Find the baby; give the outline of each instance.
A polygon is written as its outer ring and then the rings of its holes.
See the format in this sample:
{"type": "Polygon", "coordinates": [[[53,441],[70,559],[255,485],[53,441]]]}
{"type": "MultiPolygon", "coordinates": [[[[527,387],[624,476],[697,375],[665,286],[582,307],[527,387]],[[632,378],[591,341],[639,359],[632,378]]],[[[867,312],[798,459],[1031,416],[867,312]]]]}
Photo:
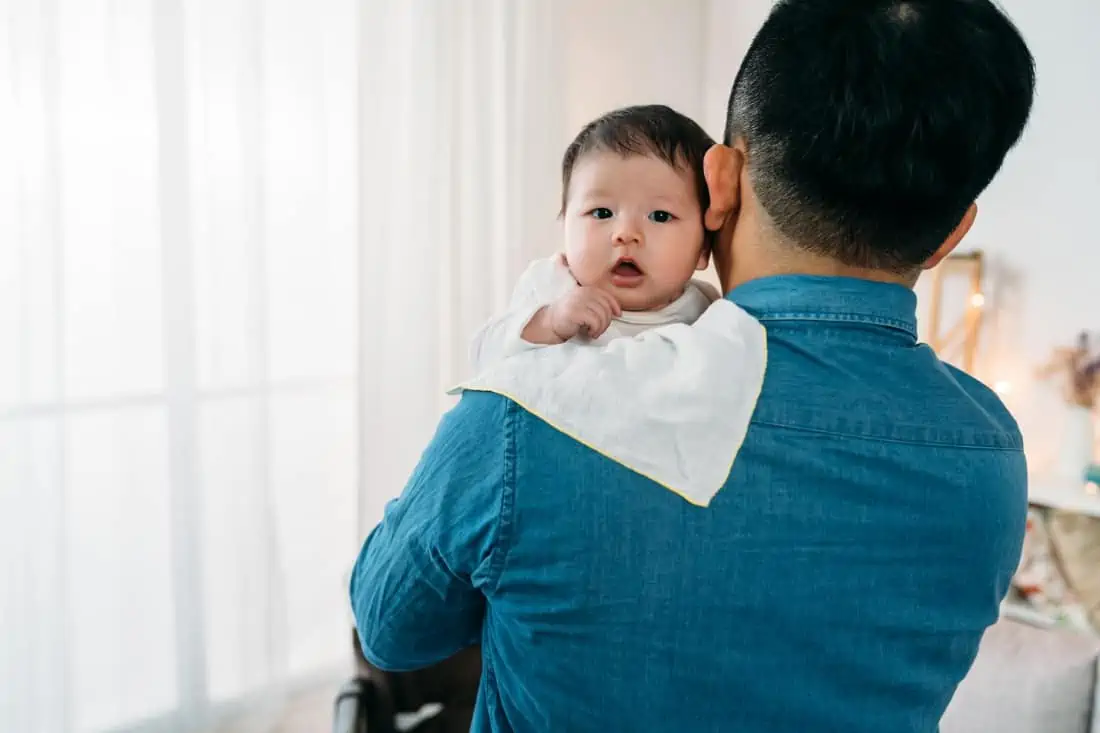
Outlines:
{"type": "Polygon", "coordinates": [[[725,483],[752,416],[766,369],[766,334],[763,326],[744,310],[692,276],[708,265],[712,241],[703,224],[710,197],[703,173],[703,158],[714,143],[697,124],[663,105],[625,108],[597,119],[583,129],[564,154],[562,209],[564,252],[532,264],[521,277],[508,310],[482,328],[472,346],[474,376],[449,392],[479,391],[500,394],[560,432],[697,505],[705,507],[725,483]]]}
{"type": "MultiPolygon", "coordinates": [[[[699,506],[706,506],[726,479],[745,434],[763,380],[766,351],[762,326],[730,301],[712,305],[719,296],[714,288],[691,277],[709,264],[710,238],[702,223],[710,199],[703,175],[703,158],[713,142],[696,123],[665,106],[641,106],[614,111],[587,125],[567,149],[563,161],[562,216],[565,236],[564,253],[533,263],[520,278],[508,311],[484,326],[472,346],[475,370],[484,375],[452,390],[452,395],[466,390],[498,392],[610,459],[640,473],[699,506]],[[620,340],[609,349],[564,348],[532,354],[525,351],[570,342],[604,344],[664,325],[696,323],[695,328],[664,331],[662,339],[620,340]],[[666,380],[647,380],[647,389],[635,391],[637,380],[664,373],[666,380]]],[[[437,689],[465,691],[426,726],[434,730],[468,730],[480,664],[480,651],[473,647],[426,671],[388,674],[367,666],[385,701],[387,693],[400,710],[440,699],[437,689]]]]}
{"type": "Polygon", "coordinates": [[[588,124],[566,150],[562,165],[563,188],[561,216],[564,226],[564,253],[533,263],[519,279],[508,312],[490,321],[475,337],[471,355],[477,372],[503,358],[525,350],[575,340],[603,344],[615,338],[633,336],[663,324],[692,323],[720,296],[711,285],[691,279],[695,271],[708,267],[711,240],[702,223],[710,200],[703,174],[703,158],[714,142],[695,122],[663,105],[621,108],[588,124]]]}

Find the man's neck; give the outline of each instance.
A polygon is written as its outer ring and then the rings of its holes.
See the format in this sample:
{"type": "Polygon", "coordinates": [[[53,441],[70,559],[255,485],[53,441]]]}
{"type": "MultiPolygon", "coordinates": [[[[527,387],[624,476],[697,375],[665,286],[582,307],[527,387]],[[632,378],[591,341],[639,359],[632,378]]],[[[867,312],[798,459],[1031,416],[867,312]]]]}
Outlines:
{"type": "Polygon", "coordinates": [[[785,275],[804,275],[828,277],[843,277],[897,284],[912,288],[920,273],[898,273],[848,265],[831,258],[802,250],[787,244],[758,238],[734,249],[735,253],[724,268],[719,270],[718,274],[725,294],[742,284],[766,277],[785,275]]]}

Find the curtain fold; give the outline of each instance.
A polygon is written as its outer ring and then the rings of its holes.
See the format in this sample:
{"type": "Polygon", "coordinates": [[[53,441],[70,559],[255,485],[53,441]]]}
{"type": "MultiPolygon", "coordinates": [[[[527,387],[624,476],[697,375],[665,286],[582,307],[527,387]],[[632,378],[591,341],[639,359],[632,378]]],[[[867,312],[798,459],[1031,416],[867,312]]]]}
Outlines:
{"type": "Polygon", "coordinates": [[[207,731],[246,700],[257,706],[277,702],[283,692],[344,668],[348,655],[345,574],[356,545],[358,273],[357,268],[357,13],[355,0],[1,0],[0,5],[0,524],[0,730],[57,733],[160,730],[207,731]]]}
{"type": "Polygon", "coordinates": [[[346,578],[359,541],[403,484],[449,399],[443,390],[467,373],[467,344],[475,329],[505,302],[523,266],[558,247],[559,162],[565,143],[561,4],[553,0],[370,0],[0,0],[0,630],[0,730],[58,733],[209,731],[243,707],[272,705],[296,687],[343,668],[349,658],[346,578]]]}
{"type": "Polygon", "coordinates": [[[531,258],[551,254],[557,247],[561,155],[568,140],[565,128],[561,22],[562,3],[551,0],[480,0],[476,2],[376,0],[361,7],[361,222],[362,401],[361,534],[379,520],[384,503],[401,490],[442,411],[452,404],[443,391],[468,373],[467,344],[478,327],[506,303],[515,280],[531,258]]]}

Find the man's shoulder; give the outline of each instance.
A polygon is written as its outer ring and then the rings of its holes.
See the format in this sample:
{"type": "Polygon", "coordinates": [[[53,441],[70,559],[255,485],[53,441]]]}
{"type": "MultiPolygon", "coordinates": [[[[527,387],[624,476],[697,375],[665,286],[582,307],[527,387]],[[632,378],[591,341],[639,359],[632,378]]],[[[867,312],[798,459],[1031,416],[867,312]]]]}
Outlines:
{"type": "Polygon", "coordinates": [[[775,339],[769,331],[768,379],[753,423],[764,423],[848,437],[960,449],[992,448],[1018,452],[1024,447],[1018,424],[996,393],[976,378],[942,361],[929,347],[879,349],[874,344],[856,350],[830,349],[825,342],[802,339],[775,339]]]}
{"type": "Polygon", "coordinates": [[[984,383],[978,379],[964,371],[948,364],[944,364],[946,369],[960,389],[968,396],[994,427],[1013,439],[1016,444],[1022,449],[1022,435],[1016,420],[998,394],[984,383]]]}
{"type": "Polygon", "coordinates": [[[473,437],[486,431],[502,430],[514,405],[510,399],[494,392],[471,389],[465,389],[454,407],[447,412],[443,420],[444,424],[450,424],[461,427],[462,431],[473,437]]]}
{"type": "Polygon", "coordinates": [[[458,402],[444,417],[444,424],[448,424],[451,429],[461,434],[468,440],[475,443],[505,437],[531,421],[545,422],[526,409],[512,397],[500,392],[487,389],[465,388],[458,402]]]}
{"type": "Polygon", "coordinates": [[[420,469],[459,466],[464,470],[479,466],[489,466],[499,464],[502,458],[506,434],[510,403],[500,395],[471,391],[465,391],[454,405],[442,415],[438,423],[430,446],[421,459],[420,469]]]}
{"type": "Polygon", "coordinates": [[[464,391],[458,403],[444,418],[445,429],[455,439],[465,444],[464,450],[480,452],[490,450],[499,457],[504,456],[515,466],[533,458],[542,462],[552,455],[557,460],[574,463],[579,460],[590,460],[623,464],[623,462],[603,449],[607,446],[593,445],[568,426],[562,425],[524,404],[519,400],[502,392],[469,389],[464,391]]]}
{"type": "MultiPolygon", "coordinates": [[[[503,393],[487,389],[465,388],[458,402],[445,416],[444,422],[449,422],[472,441],[481,441],[491,434],[514,434],[517,430],[533,424],[552,428],[545,420],[530,411],[514,398],[503,393]]],[[[566,443],[580,445],[562,433],[562,438],[566,443]]]]}

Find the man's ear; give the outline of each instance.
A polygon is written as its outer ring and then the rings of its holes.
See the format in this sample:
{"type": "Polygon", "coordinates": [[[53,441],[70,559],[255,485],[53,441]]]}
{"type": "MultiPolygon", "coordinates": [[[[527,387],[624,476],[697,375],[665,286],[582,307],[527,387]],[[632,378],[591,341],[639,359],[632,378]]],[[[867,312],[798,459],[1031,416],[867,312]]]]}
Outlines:
{"type": "Polygon", "coordinates": [[[972,203],[965,213],[957,226],[945,240],[932,256],[923,263],[922,269],[929,270],[941,263],[959,244],[973,226],[978,211],[976,203],[972,203]]]}
{"type": "Polygon", "coordinates": [[[715,143],[706,153],[703,162],[703,171],[710,198],[710,206],[704,214],[704,226],[709,231],[717,231],[721,229],[728,218],[737,211],[740,203],[739,181],[744,161],[742,150],[715,143]]]}

